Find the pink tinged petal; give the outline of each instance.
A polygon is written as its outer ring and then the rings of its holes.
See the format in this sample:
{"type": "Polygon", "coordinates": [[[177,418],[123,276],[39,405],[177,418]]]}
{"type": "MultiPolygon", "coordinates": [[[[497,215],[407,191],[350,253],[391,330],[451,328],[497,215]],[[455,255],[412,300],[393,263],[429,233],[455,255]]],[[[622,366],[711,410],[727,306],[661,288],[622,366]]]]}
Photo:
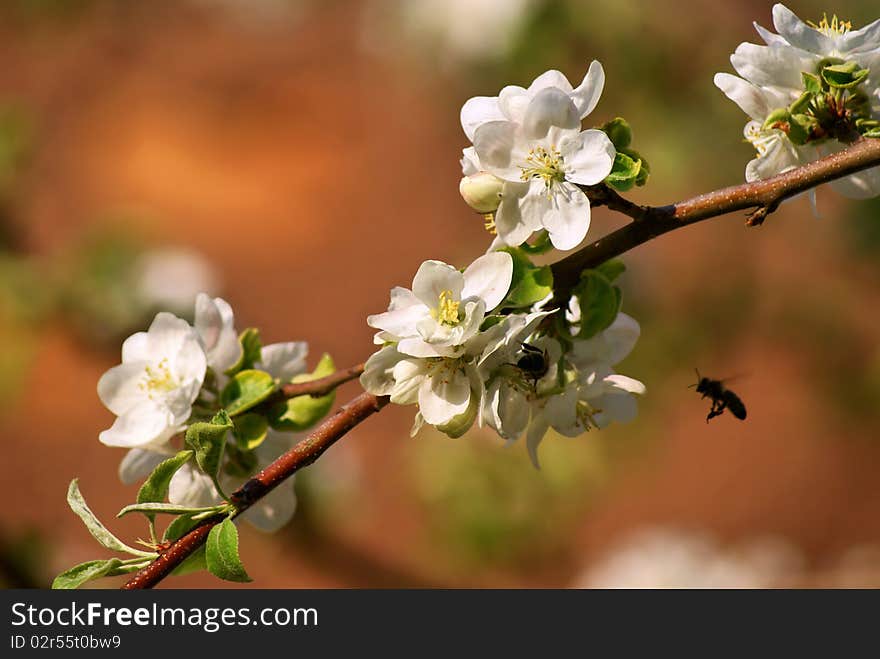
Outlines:
{"type": "Polygon", "coordinates": [[[415,276],[412,285],[412,290],[417,299],[430,309],[436,308],[441,294],[447,291],[453,300],[460,300],[464,281],[463,276],[457,269],[445,263],[434,260],[429,260],[422,263],[415,276]]]}
{"type": "Polygon", "coordinates": [[[499,106],[506,119],[517,123],[521,123],[526,109],[531,98],[527,90],[519,86],[507,86],[500,91],[499,96],[499,106]]]}
{"type": "Polygon", "coordinates": [[[588,71],[580,85],[571,92],[571,97],[578,112],[580,118],[583,119],[593,111],[597,104],[603,91],[605,82],[605,75],[603,67],[598,61],[594,60],[591,64],[588,71]]]}
{"type": "Polygon", "coordinates": [[[527,432],[526,442],[526,446],[528,454],[532,463],[536,469],[540,469],[537,450],[540,444],[543,440],[549,428],[549,424],[546,419],[543,412],[533,416],[527,432]]]}
{"type": "Polygon", "coordinates": [[[131,449],[125,455],[119,466],[118,474],[121,482],[126,485],[131,485],[146,478],[155,468],[160,463],[171,456],[167,453],[142,449],[131,449]]]}
{"type": "Polygon", "coordinates": [[[762,121],[766,118],[770,110],[764,95],[760,89],[739,77],[726,73],[717,73],[714,78],[715,85],[732,100],[748,115],[755,120],[762,121]]]}
{"type": "Polygon", "coordinates": [[[605,377],[604,380],[606,387],[610,386],[614,390],[632,394],[643,395],[646,393],[646,388],[643,383],[633,378],[619,374],[613,374],[605,377]]]}
{"type": "Polygon", "coordinates": [[[819,55],[809,53],[790,46],[780,47],[761,46],[749,43],[741,43],[730,59],[737,72],[748,81],[759,86],[787,88],[792,100],[799,96],[803,88],[802,71],[812,72],[820,59],[819,55]]]}
{"type": "Polygon", "coordinates": [[[577,136],[562,143],[560,149],[566,169],[566,179],[576,184],[589,185],[596,185],[606,178],[612,169],[616,152],[614,145],[604,132],[592,129],[581,132],[577,136]]]}
{"type": "Polygon", "coordinates": [[[118,416],[123,414],[144,400],[147,394],[142,387],[146,374],[147,362],[130,362],[113,367],[102,375],[97,386],[97,393],[103,404],[113,413],[118,416]]]}
{"type": "Polygon", "coordinates": [[[531,140],[541,140],[550,134],[552,128],[567,129],[576,129],[580,127],[580,118],[573,102],[565,92],[555,88],[547,88],[540,91],[530,102],[524,114],[522,126],[524,135],[531,140]]]}
{"type": "Polygon", "coordinates": [[[290,478],[277,487],[252,507],[242,514],[242,518],[259,530],[266,533],[273,533],[287,524],[292,518],[296,510],[297,502],[294,487],[294,478],[290,478]]]}
{"type": "Polygon", "coordinates": [[[149,337],[147,332],[137,332],[129,337],[123,342],[122,349],[122,362],[148,361],[152,359],[150,352],[150,346],[149,337]]]}
{"type": "Polygon", "coordinates": [[[543,225],[548,231],[551,242],[558,250],[568,250],[572,249],[582,242],[588,232],[591,216],[589,200],[583,191],[569,184],[561,184],[553,186],[552,208],[543,216],[543,225]]]}
{"type": "Polygon", "coordinates": [[[785,38],[791,45],[812,52],[822,54],[828,54],[833,45],[832,41],[819,31],[809,26],[800,19],[790,10],[782,4],[773,5],[772,13],[774,26],[779,34],[785,38]]]}
{"type": "Polygon", "coordinates": [[[519,181],[522,171],[518,165],[524,163],[527,155],[519,141],[517,124],[504,121],[498,121],[481,125],[476,131],[474,139],[474,147],[481,164],[490,172],[503,179],[514,182],[519,181]]]}
{"type": "Polygon", "coordinates": [[[458,370],[453,373],[445,372],[426,378],[419,388],[419,409],[426,422],[432,425],[442,425],[450,421],[455,417],[466,412],[469,406],[471,397],[471,388],[469,379],[464,372],[458,370]]]}
{"type": "Polygon", "coordinates": [[[464,283],[462,294],[462,298],[478,297],[484,301],[486,310],[494,309],[508,293],[512,279],[513,269],[513,260],[507,252],[494,252],[477,258],[463,273],[464,283]]]}
{"type": "Polygon", "coordinates": [[[461,123],[462,127],[467,138],[473,142],[476,129],[483,124],[494,121],[502,121],[506,118],[499,107],[498,98],[494,97],[479,96],[471,98],[463,105],[460,115],[461,123]]]}
{"type": "Polygon", "coordinates": [[[169,423],[169,413],[152,400],[146,399],[119,416],[110,428],[100,433],[99,439],[104,445],[132,448],[140,448],[169,439],[174,430],[169,423]]]}

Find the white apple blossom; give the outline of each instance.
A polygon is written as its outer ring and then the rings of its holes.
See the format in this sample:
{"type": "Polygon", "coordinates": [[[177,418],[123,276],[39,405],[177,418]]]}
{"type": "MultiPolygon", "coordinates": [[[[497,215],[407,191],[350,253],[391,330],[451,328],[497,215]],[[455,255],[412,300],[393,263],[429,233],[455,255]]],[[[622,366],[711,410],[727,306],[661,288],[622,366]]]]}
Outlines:
{"type": "Polygon", "coordinates": [[[522,112],[521,122],[501,120],[479,124],[474,133],[474,148],[481,168],[505,181],[495,219],[495,226],[500,238],[509,245],[520,245],[535,231],[546,229],[554,246],[561,250],[572,249],[584,239],[590,224],[590,204],[586,194],[577,186],[598,184],[612,171],[616,150],[605,132],[593,129],[581,131],[578,107],[564,91],[556,87],[546,87],[532,97],[522,112]]]}
{"type": "Polygon", "coordinates": [[[453,357],[463,352],[465,344],[477,334],[486,314],[500,304],[509,290],[513,273],[513,261],[508,253],[494,252],[476,259],[463,273],[451,266],[439,261],[430,260],[423,263],[415,275],[411,290],[400,287],[392,289],[389,311],[369,316],[367,321],[370,326],[381,330],[376,336],[376,342],[380,344],[390,341],[399,341],[398,350],[403,354],[415,357],[453,357]]]}
{"type": "MultiPolygon", "coordinates": [[[[767,121],[774,112],[792,106],[805,92],[802,73],[815,74],[828,62],[853,62],[873,72],[854,90],[864,94],[864,101],[857,110],[866,119],[880,119],[880,20],[858,30],[852,30],[849,24],[834,18],[830,23],[826,18],[817,25],[804,23],[784,5],[778,4],[773,7],[773,22],[779,34],[775,34],[756,24],[756,29],[767,45],[741,43],[731,57],[731,63],[741,78],[724,72],[716,74],[714,83],[750,117],[744,131],[745,138],[756,148],[757,157],[747,164],[746,181],[753,181],[774,176],[844,148],[848,145],[828,135],[810,135],[804,144],[796,144],[789,137],[787,123],[767,121]]],[[[867,198],[880,195],[880,168],[874,168],[831,182],[832,187],[842,194],[852,198],[867,198]]]]}
{"type": "Polygon", "coordinates": [[[163,311],[155,317],[147,332],[139,332],[126,339],[122,347],[122,363],[103,374],[98,384],[98,395],[106,407],[118,417],[110,428],[100,433],[99,440],[106,445],[136,448],[160,446],[183,429],[191,413],[193,403],[198,396],[206,373],[207,359],[198,335],[187,322],[163,311]]]}
{"type": "Polygon", "coordinates": [[[213,298],[201,292],[196,299],[194,326],[203,342],[208,361],[208,366],[213,369],[217,377],[222,378],[225,371],[236,364],[241,357],[242,350],[234,324],[234,314],[230,305],[220,297],[213,298]]]}

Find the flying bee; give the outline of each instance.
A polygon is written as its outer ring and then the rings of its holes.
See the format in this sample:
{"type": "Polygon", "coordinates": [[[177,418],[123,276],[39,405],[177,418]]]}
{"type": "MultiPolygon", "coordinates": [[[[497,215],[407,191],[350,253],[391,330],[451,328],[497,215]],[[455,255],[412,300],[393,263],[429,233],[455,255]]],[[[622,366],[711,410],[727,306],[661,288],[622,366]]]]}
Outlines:
{"type": "Polygon", "coordinates": [[[702,394],[702,398],[710,397],[712,401],[712,405],[706,419],[707,423],[713,418],[722,414],[727,408],[736,419],[744,420],[747,415],[746,407],[738,395],[724,386],[724,381],[711,379],[707,377],[701,377],[697,369],[698,382],[689,387],[696,387],[696,392],[702,394]]]}
{"type": "Polygon", "coordinates": [[[523,343],[522,350],[523,354],[517,361],[515,365],[527,379],[531,380],[535,387],[537,382],[547,374],[550,366],[548,352],[532,345],[527,343],[523,343]]]}

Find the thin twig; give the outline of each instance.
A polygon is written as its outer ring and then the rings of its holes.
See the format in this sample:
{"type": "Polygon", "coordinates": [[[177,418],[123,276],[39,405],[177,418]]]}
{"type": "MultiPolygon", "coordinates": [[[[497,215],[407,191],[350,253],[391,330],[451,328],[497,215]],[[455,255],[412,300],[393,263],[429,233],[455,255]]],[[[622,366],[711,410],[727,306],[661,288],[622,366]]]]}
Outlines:
{"type": "Polygon", "coordinates": [[[313,397],[320,397],[328,394],[341,385],[357,378],[363,373],[365,364],[361,363],[348,368],[339,370],[325,377],[300,383],[289,383],[281,386],[278,392],[269,399],[275,402],[305,395],[309,395],[313,397]]]}
{"type": "MultiPolygon", "coordinates": [[[[232,501],[237,507],[236,515],[241,514],[280,483],[302,468],[308,466],[351,429],[386,405],[389,399],[363,392],[325,420],[303,440],[247,482],[232,495],[232,501]]],[[[173,543],[152,562],[134,575],[122,588],[127,590],[152,588],[167,576],[189,556],[205,543],[212,527],[225,520],[225,515],[217,515],[207,519],[173,543]]]]}

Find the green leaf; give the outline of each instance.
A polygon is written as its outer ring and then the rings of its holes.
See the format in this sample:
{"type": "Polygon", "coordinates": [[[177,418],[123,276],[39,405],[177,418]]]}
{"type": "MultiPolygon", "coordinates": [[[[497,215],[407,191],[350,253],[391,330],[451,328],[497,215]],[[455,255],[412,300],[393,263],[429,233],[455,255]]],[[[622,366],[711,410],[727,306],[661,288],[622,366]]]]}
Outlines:
{"type": "Polygon", "coordinates": [[[118,518],[133,512],[138,512],[148,514],[153,513],[183,515],[215,512],[220,512],[223,508],[223,504],[215,506],[199,508],[180,505],[170,503],[148,502],[149,503],[133,504],[126,506],[117,513],[118,518]]]}
{"type": "Polygon", "coordinates": [[[789,112],[794,115],[802,113],[808,109],[814,95],[809,91],[805,91],[796,101],[789,106],[789,112]]]}
{"type": "Polygon", "coordinates": [[[880,138],[880,127],[876,128],[873,128],[864,133],[864,137],[871,138],[880,138]]]}
{"type": "MultiPolygon", "coordinates": [[[[302,431],[312,426],[325,416],[333,406],[335,399],[335,392],[331,392],[325,396],[315,397],[307,395],[295,397],[276,404],[269,411],[269,422],[274,429],[282,431],[302,431]]],[[[293,384],[309,381],[330,375],[335,371],[335,365],[331,356],[325,353],[312,373],[296,375],[292,380],[293,384]]]]}
{"type": "Polygon", "coordinates": [[[252,581],[241,562],[238,551],[238,532],[232,520],[228,518],[221,523],[213,527],[210,532],[206,544],[206,566],[211,573],[219,578],[229,581],[238,582],[248,582],[252,581]]]}
{"type": "Polygon", "coordinates": [[[254,328],[247,328],[239,335],[239,342],[242,349],[239,361],[224,372],[231,376],[240,371],[248,369],[252,369],[255,364],[261,361],[261,353],[262,347],[260,333],[258,329],[254,328]]]}
{"type": "Polygon", "coordinates": [[[620,289],[612,285],[604,275],[595,270],[588,270],[583,273],[580,282],[573,291],[580,303],[581,313],[580,329],[577,337],[584,339],[591,338],[609,326],[615,319],[619,310],[622,296],[620,289]]]}
{"type": "Polygon", "coordinates": [[[275,389],[275,382],[271,375],[263,371],[257,370],[243,370],[235,375],[224,388],[220,396],[220,402],[230,416],[235,416],[261,403],[272,394],[275,389]]]}
{"type": "Polygon", "coordinates": [[[510,254],[513,259],[513,273],[510,290],[501,306],[517,308],[530,306],[548,296],[553,291],[553,275],[549,266],[535,266],[522,249],[514,247],[508,247],[501,250],[510,254]]]}
{"type": "Polygon", "coordinates": [[[821,76],[826,83],[831,87],[842,89],[852,88],[858,85],[869,75],[869,69],[860,69],[857,63],[853,61],[843,64],[838,64],[826,66],[821,70],[821,76]]]}
{"type": "Polygon", "coordinates": [[[177,517],[169,523],[164,532],[163,537],[163,541],[173,541],[178,539],[191,530],[198,524],[198,520],[193,520],[193,513],[189,514],[183,514],[177,517]]]}
{"type": "Polygon", "coordinates": [[[252,450],[256,448],[265,440],[268,430],[268,421],[264,416],[254,413],[249,413],[237,417],[234,421],[233,433],[235,437],[238,447],[244,450],[252,450]]]}
{"type": "Polygon", "coordinates": [[[776,127],[777,124],[785,124],[789,121],[790,113],[787,108],[780,108],[771,112],[765,120],[762,126],[762,129],[770,129],[776,127]]]}
{"type": "Polygon", "coordinates": [[[122,552],[138,556],[150,556],[147,552],[136,549],[125,544],[109,531],[97,518],[87,505],[78,487],[78,479],[73,479],[68,488],[67,501],[71,509],[78,515],[94,538],[104,547],[112,551],[122,552]]]}
{"type": "Polygon", "coordinates": [[[815,119],[809,115],[803,114],[792,114],[790,118],[788,136],[792,143],[798,145],[804,145],[809,139],[811,135],[813,127],[815,124],[815,119]]]}
{"type": "Polygon", "coordinates": [[[602,274],[609,282],[613,282],[615,280],[626,271],[626,265],[621,259],[610,259],[597,267],[596,270],[602,274]]]}
{"type": "Polygon", "coordinates": [[[190,425],[185,434],[185,444],[194,451],[196,460],[199,468],[212,478],[218,491],[223,495],[223,491],[217,480],[225,449],[227,432],[232,429],[233,425],[229,416],[225,410],[220,410],[210,422],[198,422],[190,425]]]}
{"type": "MultiPolygon", "coordinates": [[[[167,496],[170,483],[172,478],[177,471],[192,458],[195,453],[191,450],[184,450],[159,464],[139,489],[136,500],[137,503],[158,502],[164,501],[167,496]]],[[[154,515],[148,515],[150,519],[154,519],[154,515]]]]}
{"type": "Polygon", "coordinates": [[[632,139],[632,132],[630,126],[626,120],[621,117],[616,118],[606,123],[600,128],[609,138],[618,151],[629,147],[632,139]]]}
{"type": "Polygon", "coordinates": [[[806,72],[802,72],[802,79],[806,92],[812,94],[819,94],[823,92],[823,87],[821,79],[817,75],[806,72]]]}
{"type": "Polygon", "coordinates": [[[611,173],[606,177],[605,182],[618,191],[626,191],[632,188],[635,184],[641,170],[641,160],[635,160],[625,153],[618,151],[615,156],[614,162],[611,173]]]}
{"type": "Polygon", "coordinates": [[[76,589],[86,582],[106,576],[111,572],[123,565],[119,559],[113,558],[112,559],[94,560],[77,565],[56,576],[52,584],[52,589],[76,589]]]}
{"type": "Polygon", "coordinates": [[[206,556],[206,547],[203,545],[190,555],[176,568],[171,573],[172,576],[180,576],[207,569],[206,556]]]}

